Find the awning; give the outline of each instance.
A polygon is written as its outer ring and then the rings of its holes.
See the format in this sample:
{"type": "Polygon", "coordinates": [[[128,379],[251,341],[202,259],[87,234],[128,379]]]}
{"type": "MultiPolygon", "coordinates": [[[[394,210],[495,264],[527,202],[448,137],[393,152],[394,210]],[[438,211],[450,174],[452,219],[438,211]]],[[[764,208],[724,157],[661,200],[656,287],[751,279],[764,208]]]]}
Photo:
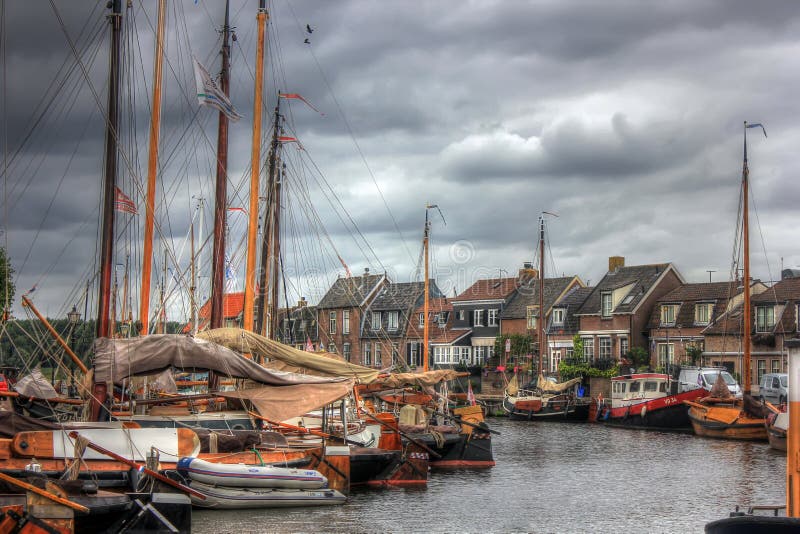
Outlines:
{"type": "Polygon", "coordinates": [[[321,384],[303,384],[278,387],[263,386],[258,388],[235,391],[219,392],[220,396],[230,399],[239,399],[251,402],[259,414],[266,419],[277,422],[296,417],[331,403],[347,395],[353,388],[355,382],[352,378],[340,382],[321,384]]]}

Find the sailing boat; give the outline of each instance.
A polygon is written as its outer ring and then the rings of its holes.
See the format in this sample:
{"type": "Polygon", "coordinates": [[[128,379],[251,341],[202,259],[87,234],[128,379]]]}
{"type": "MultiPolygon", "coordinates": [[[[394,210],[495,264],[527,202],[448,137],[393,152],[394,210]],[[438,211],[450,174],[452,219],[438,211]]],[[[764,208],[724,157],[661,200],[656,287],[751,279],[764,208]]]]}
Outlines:
{"type": "Polygon", "coordinates": [[[540,217],[538,292],[539,317],[536,323],[539,349],[537,382],[521,386],[517,374],[510,380],[504,392],[502,407],[512,418],[532,420],[585,421],[588,417],[590,401],[574,395],[573,390],[581,381],[580,377],[561,383],[553,382],[545,378],[543,372],[543,361],[547,353],[545,331],[544,280],[545,280],[544,243],[545,234],[544,227],[544,212],[540,217]]]}
{"type": "Polygon", "coordinates": [[[764,128],[760,123],[750,124],[744,121],[743,165],[741,191],[742,235],[744,299],[742,311],[743,354],[743,395],[741,399],[733,398],[720,376],[708,397],[698,401],[684,401],[689,407],[689,417],[695,434],[706,437],[724,439],[747,440],[767,440],[766,423],[767,411],[750,395],[751,381],[751,299],[749,253],[749,220],[748,199],[749,173],[747,157],[747,129],[757,127],[764,128]]]}

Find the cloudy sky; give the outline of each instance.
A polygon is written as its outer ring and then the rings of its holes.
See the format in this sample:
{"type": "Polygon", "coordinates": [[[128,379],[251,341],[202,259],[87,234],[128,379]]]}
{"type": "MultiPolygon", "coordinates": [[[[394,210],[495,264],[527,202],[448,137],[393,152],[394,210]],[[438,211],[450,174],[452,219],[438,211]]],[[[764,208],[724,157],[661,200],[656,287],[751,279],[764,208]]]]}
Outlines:
{"type": "MultiPolygon", "coordinates": [[[[752,274],[764,280],[778,279],[781,267],[800,267],[794,223],[800,190],[796,164],[800,15],[795,2],[694,1],[642,2],[514,1],[351,1],[276,0],[270,3],[266,109],[274,108],[276,91],[299,92],[321,112],[284,100],[287,134],[297,136],[303,149],[286,145],[285,265],[290,302],[302,295],[315,302],[343,268],[337,253],[355,274],[368,267],[402,282],[416,278],[426,203],[437,203],[442,212],[431,210],[434,267],[443,290],[459,292],[477,278],[512,274],[536,254],[538,216],[545,210],[559,215],[547,219],[548,248],[546,270],[596,283],[606,271],[608,255],[624,255],[627,265],[672,262],[688,281],[727,280],[731,269],[742,162],[742,121],[763,122],[770,137],[748,130],[753,209],[752,274]]],[[[104,2],[39,2],[5,1],[4,38],[5,197],[3,224],[20,295],[36,284],[35,300],[52,316],[61,316],[82,297],[96,264],[108,39],[104,2]]],[[[170,249],[169,275],[174,282],[188,264],[188,227],[199,197],[205,198],[205,219],[195,215],[196,226],[210,232],[216,116],[193,101],[192,54],[215,74],[220,70],[217,49],[224,5],[222,0],[170,1],[162,139],[159,232],[170,249]]],[[[127,40],[121,188],[140,203],[145,173],[156,0],[134,0],[127,40]]],[[[232,100],[245,118],[231,126],[229,205],[244,206],[249,173],[256,0],[232,0],[231,11],[237,39],[233,46],[232,100]]],[[[140,263],[138,218],[121,218],[117,262],[140,263]]],[[[243,221],[240,212],[231,212],[230,249],[241,286],[243,221]]],[[[179,321],[186,306],[175,304],[170,313],[179,321]]]]}

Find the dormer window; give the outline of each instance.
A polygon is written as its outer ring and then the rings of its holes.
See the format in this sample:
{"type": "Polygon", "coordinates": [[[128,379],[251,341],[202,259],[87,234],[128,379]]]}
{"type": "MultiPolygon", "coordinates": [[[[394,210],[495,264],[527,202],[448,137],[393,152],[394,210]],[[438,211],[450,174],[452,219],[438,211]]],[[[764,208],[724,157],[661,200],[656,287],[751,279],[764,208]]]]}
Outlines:
{"type": "Polygon", "coordinates": [[[601,292],[601,317],[610,317],[612,312],[612,292],[601,292]]]}
{"type": "Polygon", "coordinates": [[[473,326],[483,326],[483,311],[485,310],[474,310],[473,313],[474,322],[473,326]]]}
{"type": "Polygon", "coordinates": [[[373,331],[374,330],[379,330],[381,327],[381,312],[372,312],[372,318],[371,322],[373,331]]]}
{"type": "Polygon", "coordinates": [[[418,316],[418,327],[423,329],[425,320],[424,319],[424,313],[419,313],[418,316]]]}
{"type": "Polygon", "coordinates": [[[678,305],[672,304],[661,305],[661,318],[660,323],[662,326],[669,325],[674,325],[678,309],[678,305]]]}
{"type": "Polygon", "coordinates": [[[700,325],[706,325],[710,323],[711,316],[713,308],[713,303],[699,303],[695,305],[695,324],[700,325]]]}
{"type": "Polygon", "coordinates": [[[398,328],[399,312],[395,311],[389,311],[388,314],[388,324],[387,329],[390,331],[396,331],[398,328]]]}
{"type": "Polygon", "coordinates": [[[552,312],[552,324],[555,326],[563,326],[564,323],[565,311],[563,308],[555,308],[552,312]]]}
{"type": "Polygon", "coordinates": [[[489,309],[488,312],[488,326],[497,326],[498,309],[489,309]]]}
{"type": "Polygon", "coordinates": [[[756,306],[756,332],[770,332],[774,329],[775,323],[775,313],[774,306],[756,306]]]}

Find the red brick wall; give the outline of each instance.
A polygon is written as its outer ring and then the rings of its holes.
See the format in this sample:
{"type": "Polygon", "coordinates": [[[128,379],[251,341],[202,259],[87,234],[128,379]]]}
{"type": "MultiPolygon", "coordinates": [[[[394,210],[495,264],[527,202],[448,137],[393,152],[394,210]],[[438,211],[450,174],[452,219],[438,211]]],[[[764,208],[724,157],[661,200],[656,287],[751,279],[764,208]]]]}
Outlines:
{"type": "Polygon", "coordinates": [[[346,335],[342,334],[343,325],[342,318],[344,309],[322,309],[318,310],[319,336],[320,341],[325,343],[326,351],[330,343],[334,343],[336,347],[336,353],[343,354],[343,344],[348,341],[351,346],[351,362],[361,364],[361,343],[360,339],[361,311],[359,308],[344,308],[350,311],[350,332],[346,335]],[[329,333],[330,325],[329,315],[332,311],[336,312],[336,331],[333,335],[329,333]]]}

